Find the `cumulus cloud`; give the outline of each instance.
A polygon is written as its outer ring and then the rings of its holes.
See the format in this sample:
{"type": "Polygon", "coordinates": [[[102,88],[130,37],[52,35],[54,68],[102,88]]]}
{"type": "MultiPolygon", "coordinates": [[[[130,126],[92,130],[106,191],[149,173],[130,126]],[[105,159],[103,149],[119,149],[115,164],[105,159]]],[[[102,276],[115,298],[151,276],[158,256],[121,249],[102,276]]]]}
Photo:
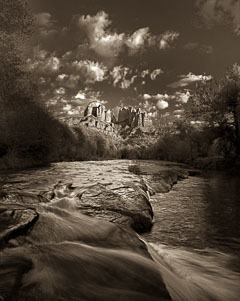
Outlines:
{"type": "Polygon", "coordinates": [[[187,75],[180,75],[179,78],[180,78],[179,80],[172,83],[168,85],[169,87],[174,88],[184,87],[187,86],[192,83],[202,81],[208,81],[212,79],[212,76],[210,75],[196,75],[192,73],[188,73],[187,75]]]}
{"type": "Polygon", "coordinates": [[[240,35],[240,8],[239,1],[233,0],[196,0],[196,4],[199,10],[199,14],[202,18],[203,22],[207,27],[211,27],[215,24],[226,23],[231,23],[233,27],[234,32],[238,35],[240,35]]]}
{"type": "Polygon", "coordinates": [[[141,72],[141,77],[144,78],[149,74],[150,74],[151,71],[148,69],[144,70],[141,72]]]}
{"type": "Polygon", "coordinates": [[[42,74],[43,75],[51,73],[57,73],[61,66],[61,63],[58,57],[56,57],[54,53],[52,54],[44,50],[35,49],[34,53],[33,58],[27,60],[27,66],[28,70],[33,71],[37,71],[38,75],[42,74]]]}
{"type": "Polygon", "coordinates": [[[154,45],[154,37],[152,37],[149,31],[149,28],[147,27],[145,28],[141,28],[134,32],[130,37],[126,39],[126,44],[129,48],[129,50],[130,54],[134,54],[140,50],[142,50],[146,48],[147,47],[154,45]]]}
{"type": "Polygon", "coordinates": [[[101,63],[95,62],[88,60],[82,60],[80,61],[75,61],[68,65],[70,67],[70,71],[76,73],[76,74],[81,77],[79,78],[87,84],[91,84],[96,82],[100,82],[106,79],[106,74],[108,69],[101,63]]]}
{"type": "Polygon", "coordinates": [[[137,75],[132,75],[132,70],[129,68],[121,65],[119,66],[115,66],[110,73],[111,77],[112,81],[113,79],[113,84],[115,87],[117,86],[121,88],[121,89],[125,89],[129,88],[137,77],[137,75]]]}
{"type": "Polygon", "coordinates": [[[108,14],[102,11],[93,16],[88,15],[79,17],[78,21],[78,25],[81,29],[85,30],[88,40],[90,48],[94,50],[98,54],[104,57],[109,57],[107,56],[113,57],[118,56],[121,51],[123,51],[124,40],[125,38],[125,34],[112,33],[107,29],[112,22],[108,19],[108,14]]]}
{"type": "Polygon", "coordinates": [[[160,36],[159,47],[161,49],[165,49],[170,48],[173,42],[178,38],[180,34],[178,32],[172,31],[167,31],[160,36]]]}
{"type": "Polygon", "coordinates": [[[151,99],[152,97],[152,96],[148,94],[144,94],[143,97],[145,100],[151,99]]]}
{"type": "Polygon", "coordinates": [[[155,71],[154,69],[150,75],[151,79],[154,80],[155,80],[157,76],[163,73],[164,72],[160,69],[155,69],[155,71]]]}
{"type": "Polygon", "coordinates": [[[141,97],[145,100],[142,104],[141,102],[141,107],[148,111],[159,109],[160,110],[166,109],[169,105],[168,101],[171,99],[171,98],[172,97],[167,94],[157,94],[155,95],[145,94],[141,97]]]}
{"type": "Polygon", "coordinates": [[[76,99],[81,99],[82,100],[86,99],[86,93],[85,93],[81,91],[79,91],[75,96],[76,99]]]}
{"type": "Polygon", "coordinates": [[[156,105],[157,108],[161,110],[167,108],[168,106],[168,102],[164,100],[158,100],[157,104],[156,105]]]}
{"type": "Polygon", "coordinates": [[[213,46],[210,45],[200,44],[196,42],[190,42],[184,45],[184,47],[185,50],[194,50],[200,53],[207,54],[212,54],[213,52],[213,46]]]}
{"type": "Polygon", "coordinates": [[[94,50],[97,54],[103,57],[112,58],[116,57],[125,50],[127,49],[129,54],[132,55],[136,54],[137,52],[141,52],[150,47],[158,47],[161,49],[165,49],[170,47],[174,40],[178,39],[179,33],[172,31],[167,31],[161,35],[152,35],[148,27],[138,29],[131,34],[112,32],[110,29],[111,22],[107,13],[103,11],[99,11],[96,15],[90,16],[90,15],[75,17],[75,20],[80,30],[84,32],[88,41],[90,49],[94,50]]]}
{"type": "Polygon", "coordinates": [[[108,69],[102,64],[88,60],[82,60],[80,61],[66,62],[62,62],[62,67],[60,71],[64,71],[64,73],[59,73],[56,78],[56,83],[64,87],[71,89],[76,89],[83,84],[86,85],[104,81],[107,77],[107,73],[108,69]]]}
{"type": "Polygon", "coordinates": [[[174,99],[175,98],[177,102],[183,103],[187,103],[191,95],[189,91],[188,90],[184,92],[177,91],[174,95],[174,99]]]}

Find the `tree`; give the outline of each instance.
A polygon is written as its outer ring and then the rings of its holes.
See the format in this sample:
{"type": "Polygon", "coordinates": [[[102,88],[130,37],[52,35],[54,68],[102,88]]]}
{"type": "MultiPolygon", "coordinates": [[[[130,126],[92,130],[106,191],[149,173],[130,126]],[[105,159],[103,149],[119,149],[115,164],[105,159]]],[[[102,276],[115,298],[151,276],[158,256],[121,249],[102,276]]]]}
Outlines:
{"type": "Polygon", "coordinates": [[[240,68],[236,63],[230,68],[228,69],[224,77],[220,81],[212,80],[207,82],[203,82],[197,86],[195,93],[190,98],[186,106],[186,117],[188,121],[198,121],[201,125],[201,129],[212,133],[213,140],[218,138],[219,146],[224,153],[225,157],[233,156],[237,157],[240,156],[240,68]]]}
{"type": "Polygon", "coordinates": [[[24,56],[28,44],[27,41],[31,34],[31,27],[33,20],[32,15],[25,0],[0,0],[0,80],[1,78],[0,87],[0,99],[5,100],[12,100],[21,94],[25,94],[31,90],[31,85],[29,85],[29,74],[24,71],[25,58],[24,56]]]}

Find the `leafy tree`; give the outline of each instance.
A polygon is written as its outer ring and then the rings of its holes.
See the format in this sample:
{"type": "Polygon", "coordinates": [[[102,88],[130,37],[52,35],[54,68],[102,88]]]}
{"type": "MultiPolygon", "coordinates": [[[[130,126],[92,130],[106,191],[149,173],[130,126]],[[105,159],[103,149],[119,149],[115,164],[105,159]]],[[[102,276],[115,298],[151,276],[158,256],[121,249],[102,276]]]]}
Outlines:
{"type": "Polygon", "coordinates": [[[29,93],[32,87],[29,83],[29,74],[24,71],[25,58],[24,54],[26,53],[28,43],[27,42],[31,34],[31,26],[33,19],[26,1],[22,0],[0,0],[0,76],[1,80],[0,85],[0,99],[5,100],[12,100],[21,94],[22,96],[26,96],[26,93],[29,93]]]}
{"type": "Polygon", "coordinates": [[[236,63],[230,68],[228,69],[223,79],[219,81],[213,80],[207,82],[203,82],[197,86],[195,93],[190,98],[186,106],[186,118],[188,122],[193,121],[199,121],[199,128],[203,133],[207,131],[212,140],[217,139],[219,144],[219,148],[224,152],[225,157],[235,156],[235,157],[240,155],[240,68],[236,63]]]}
{"type": "Polygon", "coordinates": [[[25,0],[0,0],[0,157],[4,157],[13,162],[17,158],[28,160],[35,164],[46,160],[54,144],[54,134],[57,128],[56,124],[43,107],[39,103],[40,97],[36,86],[31,79],[32,75],[26,71],[25,65],[29,43],[31,39],[31,31],[33,18],[31,13],[25,0]]]}

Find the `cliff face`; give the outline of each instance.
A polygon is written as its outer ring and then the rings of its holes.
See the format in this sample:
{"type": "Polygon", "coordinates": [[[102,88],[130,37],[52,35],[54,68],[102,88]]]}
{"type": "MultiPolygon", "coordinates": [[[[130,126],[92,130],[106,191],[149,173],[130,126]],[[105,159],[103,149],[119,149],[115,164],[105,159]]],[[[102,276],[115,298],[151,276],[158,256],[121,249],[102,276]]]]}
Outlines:
{"type": "Polygon", "coordinates": [[[134,128],[138,127],[147,129],[152,127],[152,120],[147,115],[147,113],[139,108],[135,109],[136,108],[130,107],[116,108],[112,110],[106,110],[105,106],[98,102],[94,101],[89,103],[84,112],[84,117],[80,120],[80,124],[87,126],[94,127],[98,129],[107,133],[116,134],[117,136],[118,131],[125,127],[134,128]]]}

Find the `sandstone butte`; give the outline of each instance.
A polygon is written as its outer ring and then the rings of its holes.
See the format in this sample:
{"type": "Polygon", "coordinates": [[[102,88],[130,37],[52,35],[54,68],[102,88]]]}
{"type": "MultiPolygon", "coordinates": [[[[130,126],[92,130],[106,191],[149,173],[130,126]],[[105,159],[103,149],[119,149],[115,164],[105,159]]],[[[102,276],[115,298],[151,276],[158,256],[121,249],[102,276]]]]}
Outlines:
{"type": "Polygon", "coordinates": [[[72,117],[68,119],[62,120],[66,122],[71,126],[76,126],[83,125],[91,128],[95,128],[104,133],[114,137],[115,136],[119,135],[120,131],[125,128],[129,128],[133,129],[136,128],[140,128],[145,131],[152,130],[153,127],[152,120],[145,111],[139,108],[127,107],[116,107],[111,110],[106,110],[104,105],[97,101],[91,101],[85,109],[83,117],[72,117]]]}

